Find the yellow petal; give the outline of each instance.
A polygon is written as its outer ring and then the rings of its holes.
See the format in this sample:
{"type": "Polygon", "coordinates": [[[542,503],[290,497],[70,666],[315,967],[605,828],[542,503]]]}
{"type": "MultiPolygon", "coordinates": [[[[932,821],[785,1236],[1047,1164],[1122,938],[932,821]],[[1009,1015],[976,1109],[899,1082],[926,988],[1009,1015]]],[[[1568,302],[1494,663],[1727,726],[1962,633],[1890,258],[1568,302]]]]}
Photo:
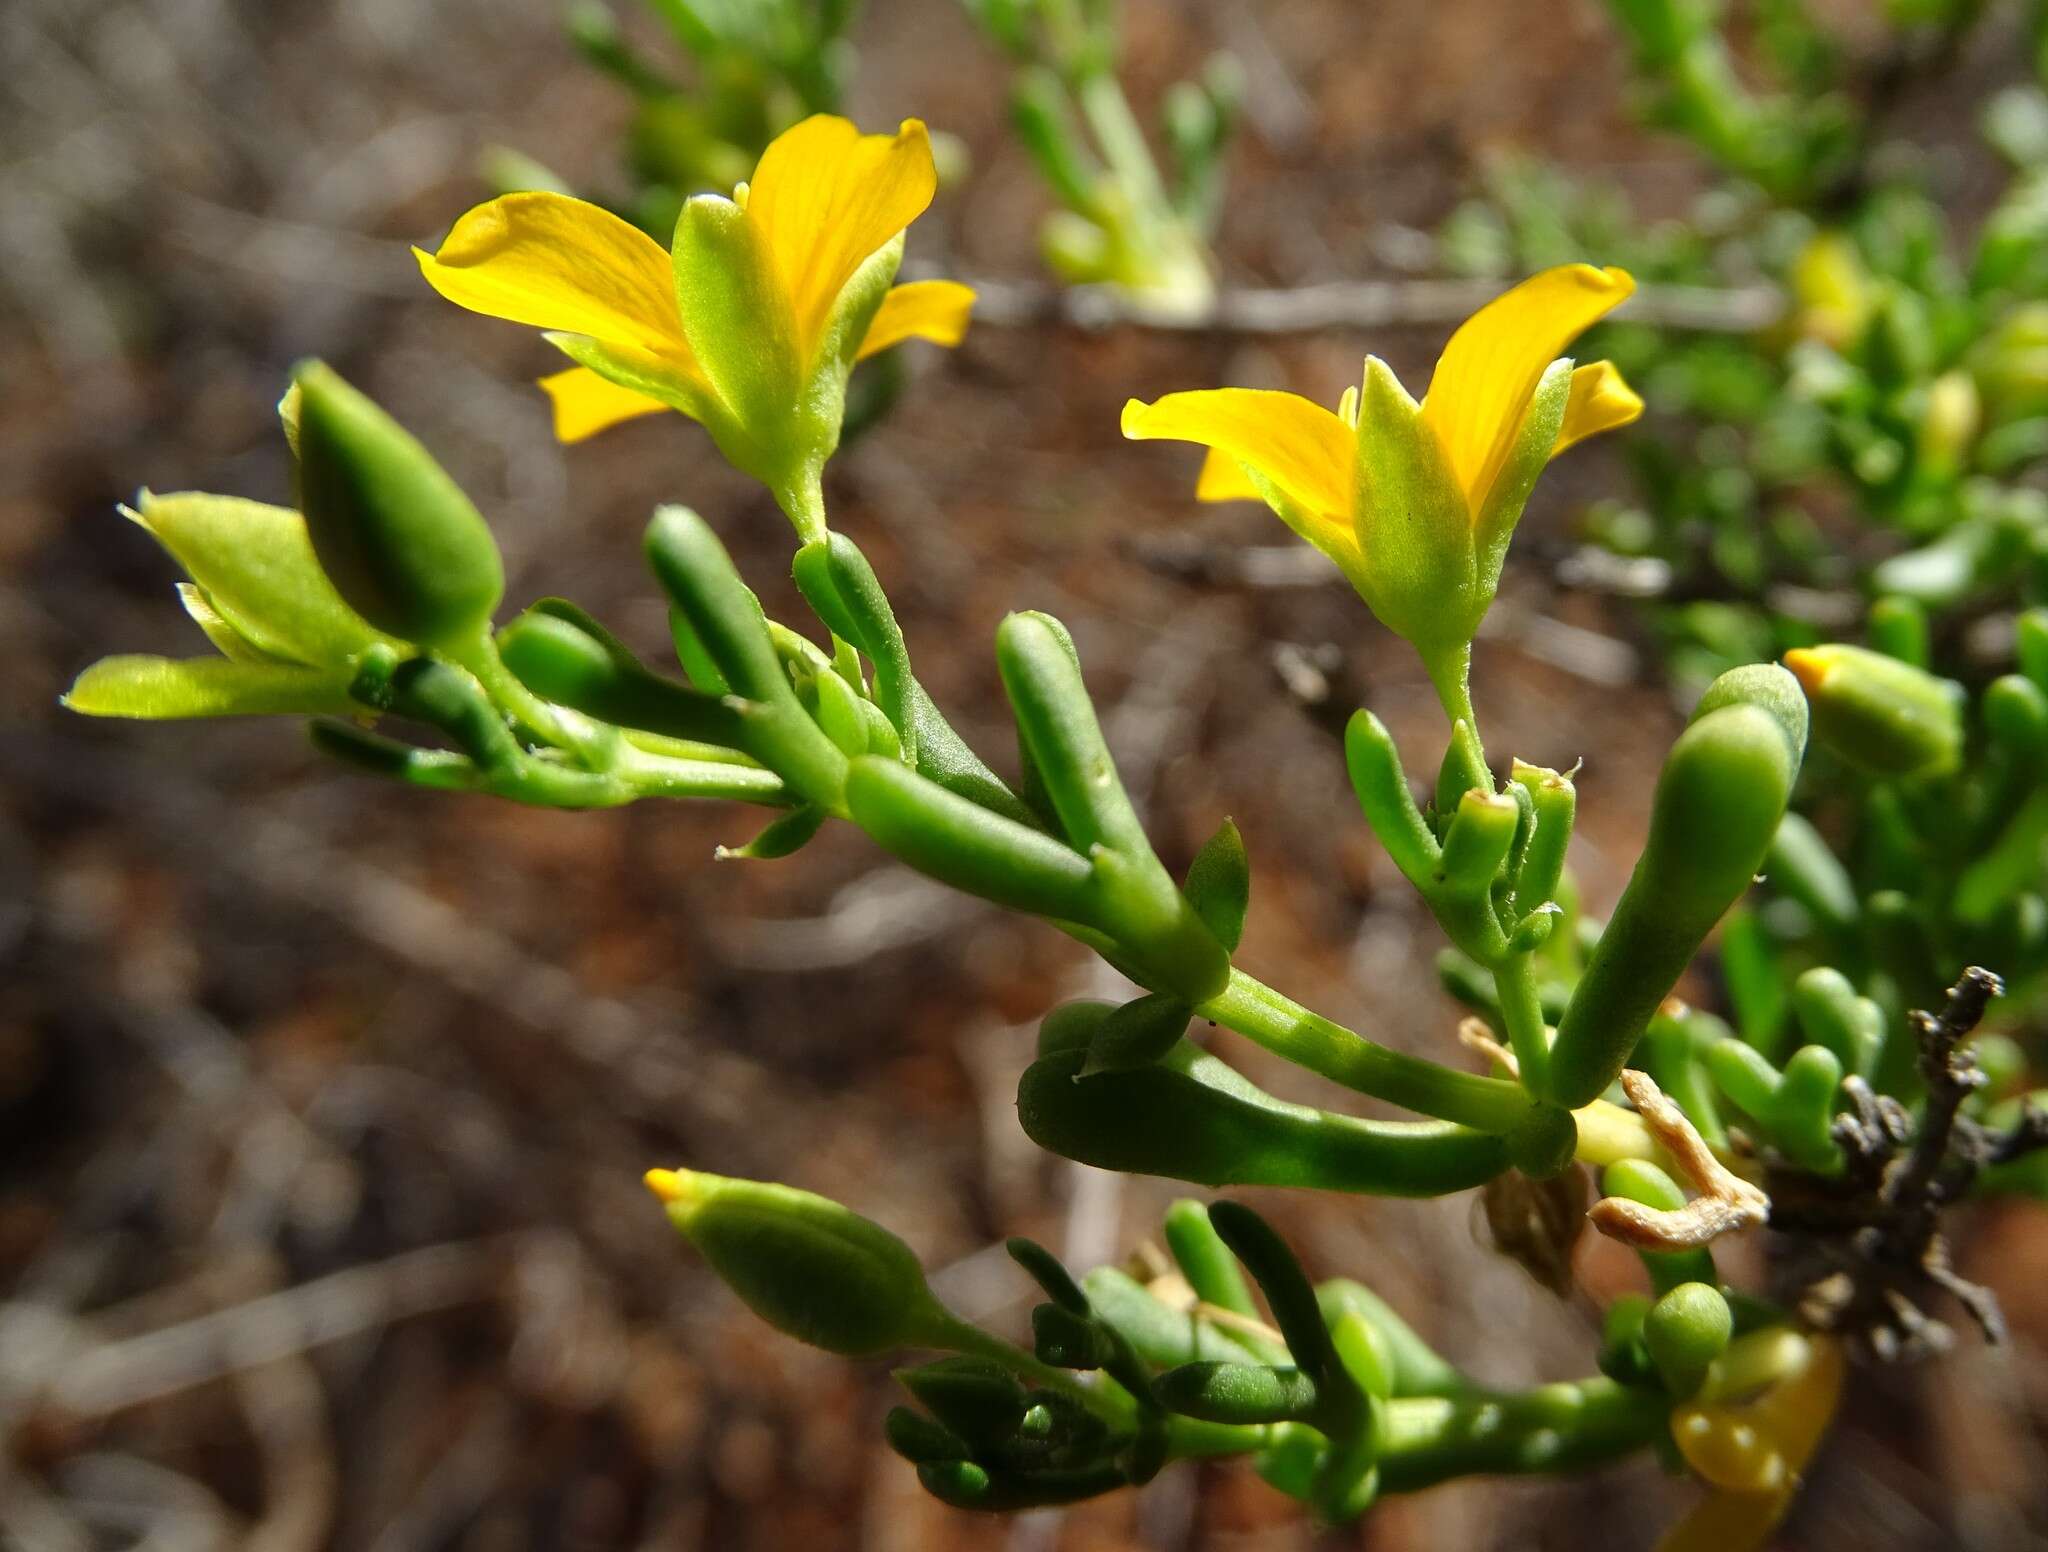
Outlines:
{"type": "Polygon", "coordinates": [[[563,443],[578,442],[623,421],[667,410],[668,405],[613,383],[584,367],[573,367],[539,379],[539,385],[552,400],[555,435],[563,443]]]}
{"type": "Polygon", "coordinates": [[[1264,501],[1263,494],[1234,457],[1212,448],[1205,457],[1196,486],[1196,498],[1203,502],[1264,501]]]}
{"type": "Polygon", "coordinates": [[[1713,1493],[1698,1505],[1657,1542],[1656,1552],[1760,1552],[1794,1495],[1790,1488],[1776,1493],[1713,1493]]]}
{"type": "Polygon", "coordinates": [[[1739,1475],[1695,1508],[1659,1542],[1657,1552],[1759,1552],[1789,1505],[1802,1472],[1824,1436],[1839,1404],[1844,1364],[1839,1342],[1815,1337],[1806,1367],[1747,1406],[1682,1407],[1673,1413],[1673,1437],[1697,1468],[1687,1444],[1687,1419],[1702,1415],[1711,1426],[1738,1422],[1750,1429],[1757,1442],[1756,1454],[1770,1454],[1779,1468],[1749,1491],[1739,1475]]]}
{"type": "Polygon", "coordinates": [[[758,224],[791,302],[805,359],[815,350],[835,299],[858,267],[927,208],[937,187],[927,130],[921,120],[905,120],[898,134],[862,136],[846,119],[817,114],[790,128],[767,147],[751,182],[745,206],[749,220],[758,224]]]}
{"type": "Polygon", "coordinates": [[[1304,513],[1349,532],[1354,434],[1336,414],[1298,395],[1278,391],[1228,388],[1170,394],[1150,405],[1131,399],[1125,406],[1120,427],[1127,438],[1184,440],[1206,446],[1243,466],[1236,475],[1249,486],[1246,470],[1261,476],[1304,513]]]}
{"type": "Polygon", "coordinates": [[[1588,437],[1632,423],[1640,416],[1645,405],[1611,362],[1601,361],[1577,367],[1573,372],[1564,419],[1552,453],[1553,457],[1588,437]]]}
{"type": "Polygon", "coordinates": [[[1631,294],[1635,283],[1625,271],[1579,264],[1551,268],[1521,283],[1476,312],[1453,335],[1436,366],[1421,414],[1438,438],[1472,511],[1478,513],[1511,448],[1539,378],[1579,334],[1631,294]]]}
{"type": "Polygon", "coordinates": [[[958,344],[966,331],[975,296],[971,287],[952,281],[932,280],[896,285],[886,294],[858,351],[859,360],[913,337],[950,347],[958,344]]]}
{"type": "Polygon", "coordinates": [[[624,345],[652,355],[690,359],[678,318],[670,258],[658,244],[628,223],[595,205],[553,193],[531,192],[508,195],[474,208],[459,219],[435,255],[413,250],[426,279],[441,295],[465,308],[494,317],[624,345]]]}

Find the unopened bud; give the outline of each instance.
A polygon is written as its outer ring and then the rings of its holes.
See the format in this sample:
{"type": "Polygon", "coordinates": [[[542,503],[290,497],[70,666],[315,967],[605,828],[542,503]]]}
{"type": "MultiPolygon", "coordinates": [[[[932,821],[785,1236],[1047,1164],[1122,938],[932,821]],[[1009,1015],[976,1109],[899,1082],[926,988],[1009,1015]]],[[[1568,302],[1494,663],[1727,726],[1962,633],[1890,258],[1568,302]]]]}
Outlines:
{"type": "Polygon", "coordinates": [[[1953,768],[1960,754],[1963,734],[1958,693],[1952,684],[1913,666],[1862,648],[1839,643],[1789,651],[1784,660],[1805,689],[1817,737],[1843,759],[1874,774],[1898,776],[1937,773],[1953,768]]]}
{"type": "Polygon", "coordinates": [[[902,1346],[931,1344],[953,1321],[935,1299],[913,1252],[895,1235],[828,1198],[780,1185],[693,1172],[657,1169],[649,1172],[645,1183],[664,1204],[671,1222],[691,1241],[735,1294],[768,1324],[808,1344],[844,1356],[863,1356],[902,1346]]]}

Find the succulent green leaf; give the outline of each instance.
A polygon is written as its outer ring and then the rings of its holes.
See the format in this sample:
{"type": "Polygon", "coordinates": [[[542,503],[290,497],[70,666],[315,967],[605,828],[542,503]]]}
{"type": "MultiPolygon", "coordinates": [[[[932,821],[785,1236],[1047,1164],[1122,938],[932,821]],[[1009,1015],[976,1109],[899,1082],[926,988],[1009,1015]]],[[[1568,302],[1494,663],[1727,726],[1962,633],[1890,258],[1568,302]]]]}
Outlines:
{"type": "Polygon", "coordinates": [[[147,655],[119,655],[101,659],[83,671],[61,701],[68,709],[85,715],[155,720],[274,714],[344,714],[363,711],[347,695],[347,674],[292,665],[239,662],[224,658],[176,659],[147,655]]]}
{"type": "Polygon", "coordinates": [[[1234,952],[1241,940],[1248,908],[1251,881],[1247,854],[1241,834],[1232,820],[1226,818],[1190,865],[1183,892],[1204,923],[1225,949],[1234,952]]]}

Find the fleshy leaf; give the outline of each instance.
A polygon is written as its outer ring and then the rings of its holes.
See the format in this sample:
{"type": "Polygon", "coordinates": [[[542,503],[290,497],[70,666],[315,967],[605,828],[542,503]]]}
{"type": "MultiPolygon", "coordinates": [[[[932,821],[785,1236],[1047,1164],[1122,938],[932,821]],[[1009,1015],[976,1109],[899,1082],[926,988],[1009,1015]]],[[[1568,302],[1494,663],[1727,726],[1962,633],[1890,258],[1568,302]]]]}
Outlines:
{"type": "Polygon", "coordinates": [[[363,711],[346,695],[347,676],[324,670],[291,665],[238,662],[223,658],[176,659],[147,655],[122,655],[102,659],[85,669],[62,700],[67,709],[86,715],[156,720],[271,714],[349,714],[363,711]]]}
{"type": "Polygon", "coordinates": [[[1249,902],[1250,878],[1248,857],[1241,834],[1232,820],[1226,818],[1191,863],[1183,891],[1205,924],[1226,949],[1234,951],[1241,939],[1249,902]]]}

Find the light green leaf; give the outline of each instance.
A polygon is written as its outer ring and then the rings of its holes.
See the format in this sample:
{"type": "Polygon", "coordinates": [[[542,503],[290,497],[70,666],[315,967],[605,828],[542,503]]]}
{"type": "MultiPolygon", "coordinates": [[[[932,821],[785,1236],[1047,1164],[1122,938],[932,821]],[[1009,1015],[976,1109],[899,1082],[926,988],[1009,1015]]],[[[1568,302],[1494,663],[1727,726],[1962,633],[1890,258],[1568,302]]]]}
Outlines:
{"type": "Polygon", "coordinates": [[[347,675],[293,665],[238,662],[224,658],[174,659],[148,655],[124,655],[101,659],[84,670],[62,701],[68,709],[85,715],[160,720],[222,716],[308,713],[349,714],[363,711],[346,694],[347,675]]]}
{"type": "Polygon", "coordinates": [[[226,658],[239,662],[270,663],[287,663],[292,661],[269,652],[244,636],[216,609],[204,591],[196,584],[188,581],[176,584],[180,600],[188,614],[226,658]]]}
{"type": "Polygon", "coordinates": [[[214,612],[257,648],[280,658],[337,668],[383,637],[344,602],[318,563],[300,513],[234,497],[191,492],[160,496],[144,491],[136,509],[122,509],[162,543],[204,593],[214,612]]]}

